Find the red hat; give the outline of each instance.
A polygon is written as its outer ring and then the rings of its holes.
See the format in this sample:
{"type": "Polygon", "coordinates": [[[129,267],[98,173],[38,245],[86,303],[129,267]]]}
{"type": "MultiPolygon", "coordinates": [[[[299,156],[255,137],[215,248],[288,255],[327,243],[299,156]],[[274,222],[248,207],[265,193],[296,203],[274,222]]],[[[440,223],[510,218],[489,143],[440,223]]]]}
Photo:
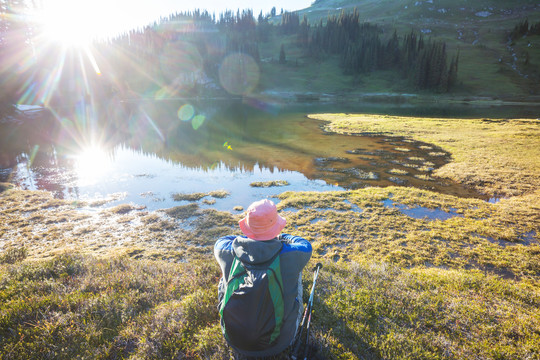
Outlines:
{"type": "Polygon", "coordinates": [[[276,207],[274,203],[268,199],[264,199],[253,203],[247,209],[247,214],[243,219],[238,222],[241,230],[248,238],[259,241],[270,240],[276,237],[286,225],[286,220],[282,217],[278,215],[276,207]]]}

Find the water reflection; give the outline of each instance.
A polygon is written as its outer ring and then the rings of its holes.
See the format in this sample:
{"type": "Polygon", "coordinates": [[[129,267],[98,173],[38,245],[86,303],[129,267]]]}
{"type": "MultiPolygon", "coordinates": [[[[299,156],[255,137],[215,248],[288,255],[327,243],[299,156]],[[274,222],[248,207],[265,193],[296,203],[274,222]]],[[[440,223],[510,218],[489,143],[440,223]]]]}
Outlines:
{"type": "MultiPolygon", "coordinates": [[[[326,134],[320,130],[321,123],[305,117],[305,113],[323,111],[335,113],[336,109],[309,107],[286,107],[273,106],[271,113],[239,102],[206,103],[193,101],[150,101],[123,103],[117,117],[107,118],[92,133],[94,142],[84,139],[85,130],[74,125],[68,127],[56,117],[49,121],[33,121],[28,125],[17,127],[2,145],[0,181],[11,181],[24,188],[52,191],[56,197],[71,199],[105,199],[116,193],[117,202],[132,202],[145,205],[152,209],[163,208],[180,205],[171,198],[174,193],[208,192],[223,189],[231,194],[228,198],[216,200],[215,208],[229,210],[237,205],[246,206],[257,198],[270,196],[286,191],[353,189],[370,186],[407,185],[462,196],[481,196],[452,182],[433,178],[432,171],[449,161],[449,154],[431,145],[395,137],[364,137],[326,134]],[[290,185],[276,188],[257,188],[249,186],[254,181],[286,180],[290,185]]],[[[341,111],[356,110],[340,105],[341,111]]],[[[357,108],[356,112],[366,112],[364,108],[357,108]]]]}

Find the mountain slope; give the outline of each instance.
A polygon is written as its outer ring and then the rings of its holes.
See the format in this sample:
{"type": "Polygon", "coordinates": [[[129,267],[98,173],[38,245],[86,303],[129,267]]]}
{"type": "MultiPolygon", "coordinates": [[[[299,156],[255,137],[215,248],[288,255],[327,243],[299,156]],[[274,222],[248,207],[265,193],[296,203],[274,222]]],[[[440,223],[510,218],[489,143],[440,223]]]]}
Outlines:
{"type": "Polygon", "coordinates": [[[519,39],[513,43],[509,39],[509,34],[516,25],[527,18],[530,24],[540,22],[540,2],[530,0],[507,1],[501,0],[374,0],[317,0],[308,8],[299,11],[300,17],[306,15],[313,26],[330,15],[337,15],[342,11],[352,11],[355,7],[359,11],[361,20],[382,26],[390,35],[395,28],[402,36],[413,30],[429,38],[446,42],[450,53],[460,52],[460,64],[459,75],[462,85],[457,91],[464,94],[499,97],[522,97],[540,93],[538,69],[540,69],[540,36],[519,39]]]}

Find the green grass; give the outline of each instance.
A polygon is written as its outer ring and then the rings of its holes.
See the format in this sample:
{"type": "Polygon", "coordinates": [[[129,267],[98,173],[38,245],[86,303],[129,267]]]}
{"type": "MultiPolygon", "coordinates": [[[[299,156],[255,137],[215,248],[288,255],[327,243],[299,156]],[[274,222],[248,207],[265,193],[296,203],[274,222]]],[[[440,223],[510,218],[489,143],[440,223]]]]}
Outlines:
{"type": "Polygon", "coordinates": [[[72,254],[62,254],[50,260],[0,267],[0,351],[3,359],[63,359],[86,358],[98,359],[121,358],[199,358],[202,354],[221,350],[221,354],[226,354],[226,348],[219,329],[215,326],[217,321],[215,287],[219,274],[219,267],[210,261],[187,264],[168,264],[164,262],[138,261],[125,257],[99,259],[72,254]]]}
{"type": "Polygon", "coordinates": [[[253,187],[274,187],[283,186],[287,186],[290,184],[285,180],[274,180],[272,181],[258,182],[254,182],[250,183],[250,186],[253,187]]]}
{"type": "MultiPolygon", "coordinates": [[[[221,271],[210,256],[188,263],[174,263],[134,260],[128,257],[117,257],[102,259],[74,254],[61,254],[52,259],[0,266],[0,350],[4,359],[58,359],[91,358],[169,359],[176,358],[199,359],[226,359],[232,356],[221,334],[216,306],[216,287],[221,271]]],[[[406,270],[384,263],[371,262],[339,263],[325,262],[318,281],[312,330],[323,357],[330,359],[391,359],[498,358],[513,359],[536,358],[540,353],[540,294],[537,288],[477,272],[432,268],[406,270]]],[[[305,274],[305,298],[311,281],[309,274],[305,274]]]]}

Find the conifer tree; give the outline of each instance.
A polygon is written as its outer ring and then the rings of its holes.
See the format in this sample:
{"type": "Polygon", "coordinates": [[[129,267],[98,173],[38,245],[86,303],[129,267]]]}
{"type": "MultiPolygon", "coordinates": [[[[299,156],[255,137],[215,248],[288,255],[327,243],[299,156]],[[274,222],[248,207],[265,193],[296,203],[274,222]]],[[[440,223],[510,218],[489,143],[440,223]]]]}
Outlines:
{"type": "Polygon", "coordinates": [[[286,62],[286,57],[285,53],[284,46],[282,43],[281,46],[279,57],[279,63],[281,64],[285,64],[286,62]]]}

